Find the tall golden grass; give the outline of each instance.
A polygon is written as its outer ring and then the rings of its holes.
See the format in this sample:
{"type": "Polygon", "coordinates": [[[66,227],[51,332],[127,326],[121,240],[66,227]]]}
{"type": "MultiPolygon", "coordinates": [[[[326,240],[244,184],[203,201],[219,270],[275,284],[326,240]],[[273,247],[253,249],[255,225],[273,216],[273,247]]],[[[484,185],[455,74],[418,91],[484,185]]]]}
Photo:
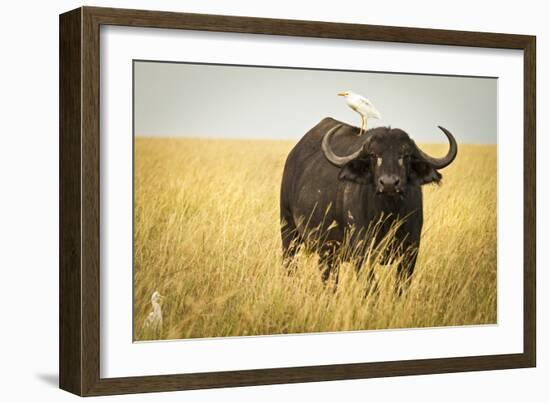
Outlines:
{"type": "MultiPolygon", "coordinates": [[[[350,263],[341,264],[338,288],[322,284],[316,254],[299,252],[292,276],[282,266],[279,215],[279,190],[284,161],[294,143],[289,141],[177,139],[138,138],[135,143],[134,314],[134,335],[137,340],[233,336],[485,324],[496,323],[496,147],[490,146],[460,145],[457,160],[443,171],[443,185],[424,187],[424,225],[420,250],[413,279],[406,293],[399,297],[395,292],[395,263],[385,267],[372,262],[378,285],[377,293],[364,294],[368,285],[367,270],[356,273],[350,263]],[[162,330],[152,332],[143,328],[144,321],[151,309],[150,298],[157,289],[164,297],[162,330]]],[[[446,145],[422,145],[423,149],[435,155],[443,155],[446,145]]]]}

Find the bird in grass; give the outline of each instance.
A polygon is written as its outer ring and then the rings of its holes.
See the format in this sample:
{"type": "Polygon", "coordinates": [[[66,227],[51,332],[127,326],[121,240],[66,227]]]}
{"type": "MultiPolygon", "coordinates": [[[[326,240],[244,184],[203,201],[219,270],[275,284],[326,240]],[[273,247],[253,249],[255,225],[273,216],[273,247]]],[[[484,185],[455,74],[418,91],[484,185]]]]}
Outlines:
{"type": "Polygon", "coordinates": [[[360,130],[358,136],[361,136],[367,129],[367,119],[372,118],[381,119],[381,114],[368,99],[358,94],[351,91],[344,91],[336,95],[345,97],[346,102],[349,107],[356,112],[361,115],[362,122],[360,130]]]}
{"type": "Polygon", "coordinates": [[[144,331],[152,332],[158,334],[162,327],[162,311],[160,303],[164,297],[156,290],[152,295],[151,299],[151,303],[153,308],[145,320],[143,326],[144,331]]]}

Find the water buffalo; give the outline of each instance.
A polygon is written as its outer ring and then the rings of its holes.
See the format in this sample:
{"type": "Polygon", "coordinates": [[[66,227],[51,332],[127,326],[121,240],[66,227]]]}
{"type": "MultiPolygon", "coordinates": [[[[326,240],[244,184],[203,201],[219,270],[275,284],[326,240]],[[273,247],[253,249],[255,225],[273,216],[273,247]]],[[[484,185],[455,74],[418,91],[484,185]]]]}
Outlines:
{"type": "Polygon", "coordinates": [[[441,158],[434,158],[423,152],[404,130],[379,127],[368,130],[361,138],[357,136],[358,128],[330,118],[325,118],[304,135],[288,155],[283,174],[280,198],[280,208],[282,243],[285,262],[289,262],[301,245],[314,245],[322,260],[322,276],[325,281],[329,278],[337,255],[346,239],[347,247],[359,252],[355,257],[357,268],[361,267],[368,252],[378,244],[388,231],[395,231],[394,220],[401,220],[394,235],[394,243],[404,250],[413,251],[410,258],[402,260],[397,269],[400,278],[408,282],[414,270],[423,221],[422,185],[440,182],[442,177],[438,170],[451,164],[457,155],[457,144],[452,134],[443,127],[439,127],[447,137],[450,146],[447,155],[441,158]],[[365,242],[375,223],[379,229],[369,242],[365,242]],[[309,242],[312,233],[317,234],[316,242],[309,242]]]}

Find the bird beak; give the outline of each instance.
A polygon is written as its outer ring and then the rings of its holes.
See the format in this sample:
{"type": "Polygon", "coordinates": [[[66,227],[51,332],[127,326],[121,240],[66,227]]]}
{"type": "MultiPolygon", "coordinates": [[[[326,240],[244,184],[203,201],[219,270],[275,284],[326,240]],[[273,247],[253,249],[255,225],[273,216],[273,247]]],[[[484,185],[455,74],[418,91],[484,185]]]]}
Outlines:
{"type": "Polygon", "coordinates": [[[349,94],[346,92],[341,92],[336,95],[340,96],[346,96],[349,94]]]}

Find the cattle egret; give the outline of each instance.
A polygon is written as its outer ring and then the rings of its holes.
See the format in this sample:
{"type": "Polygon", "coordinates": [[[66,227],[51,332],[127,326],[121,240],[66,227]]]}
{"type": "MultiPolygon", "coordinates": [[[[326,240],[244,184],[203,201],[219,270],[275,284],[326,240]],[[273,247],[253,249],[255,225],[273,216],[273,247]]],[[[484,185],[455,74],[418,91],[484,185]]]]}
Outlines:
{"type": "Polygon", "coordinates": [[[143,326],[144,330],[151,331],[155,333],[161,332],[162,324],[162,312],[160,302],[164,297],[156,290],[152,295],[151,299],[151,303],[153,308],[145,320],[144,324],[143,326]]]}
{"type": "Polygon", "coordinates": [[[362,122],[361,127],[358,136],[362,136],[363,132],[367,130],[367,119],[372,118],[381,119],[381,114],[368,99],[362,96],[351,91],[344,91],[336,95],[345,97],[346,102],[349,107],[356,112],[361,115],[362,122]]]}

